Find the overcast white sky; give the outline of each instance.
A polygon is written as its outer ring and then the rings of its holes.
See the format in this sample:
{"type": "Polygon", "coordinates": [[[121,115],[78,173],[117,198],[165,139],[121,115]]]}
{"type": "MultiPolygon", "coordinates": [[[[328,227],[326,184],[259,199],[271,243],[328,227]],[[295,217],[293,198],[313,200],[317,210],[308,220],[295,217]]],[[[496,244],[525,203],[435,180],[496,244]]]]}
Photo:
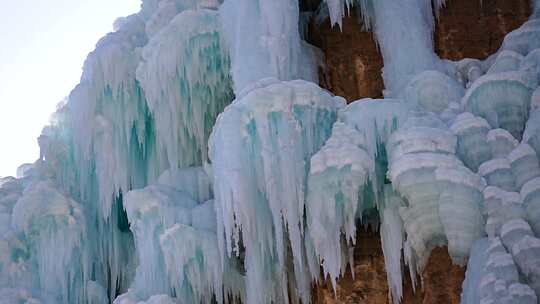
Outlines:
{"type": "Polygon", "coordinates": [[[55,110],[56,104],[64,98],[79,81],[84,60],[89,52],[93,50],[97,41],[108,32],[112,31],[112,24],[117,17],[129,15],[138,11],[140,6],[140,0],[0,0],[0,176],[15,175],[17,167],[21,164],[35,161],[39,156],[37,139],[43,126],[47,123],[50,115],[55,110]]]}

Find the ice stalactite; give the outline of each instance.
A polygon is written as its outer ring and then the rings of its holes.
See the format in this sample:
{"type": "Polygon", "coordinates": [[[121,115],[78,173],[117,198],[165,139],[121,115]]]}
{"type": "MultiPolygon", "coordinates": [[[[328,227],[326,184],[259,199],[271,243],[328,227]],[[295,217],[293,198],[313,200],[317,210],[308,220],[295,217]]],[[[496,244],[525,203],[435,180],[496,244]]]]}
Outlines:
{"type": "Polygon", "coordinates": [[[381,216],[382,222],[383,247],[388,254],[388,275],[396,301],[401,295],[401,268],[401,259],[402,233],[395,230],[402,230],[401,220],[393,203],[398,198],[389,194],[389,186],[384,184],[386,171],[386,152],[385,145],[391,135],[406,119],[409,107],[398,100],[361,100],[352,103],[338,112],[339,120],[334,124],[332,134],[325,144],[311,159],[310,174],[308,178],[308,193],[306,201],[306,248],[311,274],[315,281],[319,280],[319,265],[322,266],[325,278],[329,277],[335,289],[337,280],[344,275],[348,266],[353,267],[352,252],[355,245],[357,225],[364,220],[371,220],[365,217],[367,211],[382,208],[387,216],[381,216]],[[393,205],[394,209],[383,208],[386,205],[393,205]],[[400,250],[390,252],[395,247],[400,250]]]}
{"type": "Polygon", "coordinates": [[[387,144],[389,159],[389,175],[394,187],[406,200],[406,207],[400,208],[400,214],[403,219],[407,238],[406,242],[412,247],[416,268],[410,271],[422,271],[432,248],[441,245],[448,244],[450,255],[455,263],[462,264],[466,261],[471,246],[474,240],[481,236],[482,226],[481,212],[483,200],[481,192],[485,186],[480,177],[465,167],[454,155],[458,140],[436,116],[415,112],[399,130],[394,133],[387,144]]]}
{"type": "Polygon", "coordinates": [[[173,188],[159,185],[152,185],[140,190],[133,190],[126,195],[125,206],[132,230],[135,236],[135,245],[138,255],[138,265],[134,281],[130,290],[134,292],[143,300],[153,294],[164,294],[169,292],[163,256],[160,247],[158,236],[162,234],[164,230],[176,223],[190,225],[192,222],[190,210],[198,204],[190,196],[173,188]]]}
{"type": "Polygon", "coordinates": [[[432,70],[444,72],[447,68],[434,52],[433,41],[434,18],[432,12],[432,6],[430,1],[420,0],[386,1],[372,1],[374,20],[374,32],[381,50],[384,62],[383,77],[385,85],[384,96],[389,97],[400,96],[401,92],[411,79],[423,71],[432,70]]]}
{"type": "Polygon", "coordinates": [[[476,285],[484,275],[485,266],[488,256],[489,241],[486,237],[476,241],[471,249],[470,256],[467,267],[468,270],[463,284],[463,291],[461,297],[461,304],[469,304],[480,303],[481,297],[480,291],[477,285],[476,285]]]}
{"type": "Polygon", "coordinates": [[[232,91],[232,81],[229,75],[230,65],[227,51],[220,42],[219,19],[217,12],[209,10],[188,10],[177,15],[171,21],[152,37],[142,51],[142,61],[137,70],[137,78],[145,92],[149,109],[155,121],[156,141],[157,148],[160,152],[158,158],[165,154],[167,159],[158,159],[159,164],[166,163],[170,168],[185,167],[191,165],[200,165],[207,160],[207,141],[216,117],[233,98],[232,91]]]}
{"type": "MultiPolygon", "coordinates": [[[[491,154],[485,152],[478,170],[488,184],[483,193],[485,201],[487,221],[485,229],[490,239],[490,244],[483,254],[488,257],[482,274],[474,276],[472,260],[470,261],[465,290],[462,299],[467,299],[464,303],[474,303],[472,299],[480,300],[487,303],[536,303],[539,290],[537,277],[540,272],[533,256],[539,250],[538,233],[534,231],[536,208],[533,203],[536,183],[540,172],[537,150],[535,146],[536,124],[536,104],[534,94],[537,87],[537,65],[534,59],[534,40],[528,41],[523,37],[529,37],[536,32],[537,20],[532,20],[507,36],[500,51],[487,69],[487,75],[479,77],[471,84],[461,104],[469,111],[484,118],[482,135],[487,131],[487,140],[491,154]],[[474,291],[475,287],[480,291],[480,295],[474,291]]],[[[480,118],[467,114],[469,121],[480,121],[480,118]]]]}
{"type": "Polygon", "coordinates": [[[330,136],[332,125],[337,118],[337,110],[344,106],[344,100],[330,95],[314,84],[303,81],[281,82],[276,80],[253,90],[234,102],[219,116],[211,138],[210,155],[212,162],[216,208],[218,221],[218,241],[221,252],[238,255],[241,247],[245,245],[246,289],[246,300],[251,303],[288,302],[286,270],[288,250],[292,253],[297,294],[305,303],[310,297],[310,276],[303,257],[303,217],[307,177],[310,167],[310,158],[330,136]],[[261,284],[267,286],[261,290],[261,284]]]}
{"type": "MultiPolygon", "coordinates": [[[[135,239],[139,265],[136,271],[135,279],[128,292],[121,299],[137,301],[149,299],[155,294],[167,294],[191,303],[210,302],[214,297],[220,304],[223,300],[223,296],[236,296],[243,298],[243,281],[233,263],[222,264],[222,258],[217,246],[216,219],[210,181],[203,168],[198,167],[165,171],[156,183],[142,189],[130,191],[126,196],[125,205],[135,239]],[[230,282],[223,283],[226,275],[230,282]]],[[[116,303],[124,303],[118,299],[116,303]]]]}
{"type": "Polygon", "coordinates": [[[312,246],[315,256],[314,260],[310,264],[311,273],[318,279],[320,264],[323,268],[325,273],[329,275],[335,288],[337,278],[345,273],[341,273],[352,260],[351,252],[348,248],[354,246],[356,239],[356,221],[361,220],[364,209],[373,208],[367,200],[364,205],[365,194],[368,190],[368,183],[375,180],[375,161],[366,151],[365,135],[341,122],[336,122],[333,127],[332,135],[323,146],[311,159],[306,205],[307,230],[308,236],[305,242],[311,242],[308,247],[312,246]]]}
{"type": "Polygon", "coordinates": [[[243,91],[247,92],[261,79],[272,77],[284,81],[298,79],[303,79],[317,83],[318,73],[319,50],[301,40],[299,29],[299,5],[298,0],[279,0],[273,1],[255,0],[226,0],[220,8],[220,13],[225,40],[230,52],[232,67],[231,71],[234,81],[234,90],[237,96],[242,95],[243,91]]]}
{"type": "Polygon", "coordinates": [[[399,209],[404,206],[404,202],[399,195],[395,193],[391,186],[386,185],[384,199],[384,206],[380,207],[381,219],[381,240],[384,257],[388,283],[390,291],[390,295],[394,304],[400,303],[403,295],[403,278],[402,274],[403,270],[402,253],[405,233],[403,223],[399,213],[399,209]]]}
{"type": "Polygon", "coordinates": [[[51,294],[59,302],[83,302],[86,294],[83,283],[87,277],[83,270],[85,266],[82,257],[83,253],[82,240],[86,235],[84,218],[80,205],[57,191],[52,183],[45,181],[35,181],[25,189],[22,195],[13,208],[12,215],[12,227],[21,235],[28,248],[31,265],[37,266],[36,280],[38,286],[43,292],[51,294]]]}

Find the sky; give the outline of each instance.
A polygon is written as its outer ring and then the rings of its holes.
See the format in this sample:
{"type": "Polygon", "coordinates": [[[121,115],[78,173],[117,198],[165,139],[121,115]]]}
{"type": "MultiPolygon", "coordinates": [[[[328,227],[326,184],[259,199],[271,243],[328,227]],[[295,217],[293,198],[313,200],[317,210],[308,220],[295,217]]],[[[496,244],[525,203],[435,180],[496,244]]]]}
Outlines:
{"type": "Polygon", "coordinates": [[[16,167],[22,164],[34,162],[39,156],[39,148],[37,140],[43,126],[47,124],[50,116],[55,110],[57,104],[65,98],[79,81],[82,71],[82,66],[88,53],[94,49],[97,41],[113,29],[113,24],[117,17],[129,15],[138,12],[141,0],[0,0],[0,176],[16,175],[16,167]]]}

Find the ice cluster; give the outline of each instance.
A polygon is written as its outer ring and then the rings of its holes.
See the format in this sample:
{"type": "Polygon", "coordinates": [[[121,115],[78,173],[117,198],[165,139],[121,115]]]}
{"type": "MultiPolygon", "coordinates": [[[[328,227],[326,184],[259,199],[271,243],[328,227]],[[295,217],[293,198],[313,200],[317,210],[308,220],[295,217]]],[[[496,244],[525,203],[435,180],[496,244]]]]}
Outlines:
{"type": "Polygon", "coordinates": [[[445,245],[454,264],[468,265],[461,303],[539,303],[540,285],[540,18],[538,1],[534,2],[531,20],[506,36],[500,50],[485,60],[466,59],[456,62],[440,59],[435,53],[432,38],[437,12],[444,0],[324,0],[316,12],[299,13],[299,0],[144,0],[139,13],[115,21],[115,31],[102,38],[86,61],[80,83],[60,105],[38,140],[42,152],[37,162],[21,166],[17,178],[0,178],[0,302],[7,303],[171,304],[176,303],[310,303],[313,285],[330,281],[334,288],[353,264],[358,230],[368,226],[380,232],[391,300],[400,304],[407,270],[414,287],[434,248],[445,245]],[[384,98],[355,100],[349,103],[318,86],[323,53],[303,40],[302,31],[309,16],[326,17],[338,24],[354,5],[373,32],[383,56],[384,98]]]}

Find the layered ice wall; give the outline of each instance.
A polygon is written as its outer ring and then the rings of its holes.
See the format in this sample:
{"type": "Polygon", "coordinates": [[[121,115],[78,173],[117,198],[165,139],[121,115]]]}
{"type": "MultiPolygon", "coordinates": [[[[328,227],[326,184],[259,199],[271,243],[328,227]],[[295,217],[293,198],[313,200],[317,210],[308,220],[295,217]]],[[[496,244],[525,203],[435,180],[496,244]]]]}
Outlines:
{"type": "Polygon", "coordinates": [[[311,285],[330,280],[334,287],[352,264],[357,231],[363,225],[380,230],[391,300],[400,303],[406,268],[414,285],[435,246],[446,246],[454,264],[469,264],[462,297],[462,303],[538,303],[540,292],[540,88],[540,23],[535,15],[519,29],[509,34],[498,52],[486,60],[467,59],[457,62],[441,60],[434,54],[432,36],[436,11],[445,1],[402,0],[325,0],[332,23],[338,23],[353,5],[359,7],[366,24],[372,27],[384,59],[385,99],[363,99],[348,104],[316,85],[321,52],[301,39],[298,1],[278,0],[144,0],[139,13],[117,20],[114,31],[102,39],[87,59],[81,82],[61,105],[40,137],[41,156],[34,164],[21,167],[19,178],[0,178],[0,298],[8,303],[311,303],[311,285]]]}

